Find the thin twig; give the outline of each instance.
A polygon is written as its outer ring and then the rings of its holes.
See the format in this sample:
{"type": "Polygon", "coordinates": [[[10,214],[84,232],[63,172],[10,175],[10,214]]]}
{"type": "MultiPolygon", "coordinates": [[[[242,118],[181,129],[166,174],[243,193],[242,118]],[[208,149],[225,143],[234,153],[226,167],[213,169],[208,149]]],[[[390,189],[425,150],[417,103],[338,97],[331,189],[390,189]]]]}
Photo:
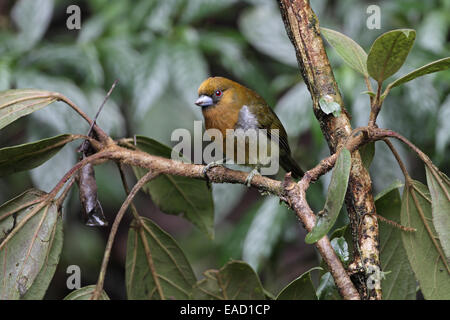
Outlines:
{"type": "Polygon", "coordinates": [[[75,179],[73,176],[69,182],[68,182],[66,187],[62,193],[56,200],[56,204],[59,209],[62,205],[69,192],[75,181],[75,179]]]}
{"type": "Polygon", "coordinates": [[[94,126],[95,125],[99,115],[110,96],[115,87],[118,82],[117,78],[113,83],[111,87],[107,93],[95,116],[93,122],[92,122],[88,132],[87,134],[89,137],[91,133],[94,126]]]}
{"type": "Polygon", "coordinates": [[[382,216],[377,214],[377,218],[384,222],[393,226],[401,230],[408,232],[414,232],[417,230],[414,228],[406,227],[392,220],[386,218],[382,216]]]}
{"type": "Polygon", "coordinates": [[[149,171],[140,179],[138,181],[133,188],[122,205],[113,223],[109,236],[104,255],[103,260],[98,279],[96,287],[91,298],[93,300],[97,300],[100,296],[103,289],[104,281],[111,251],[113,243],[121,221],[128,207],[139,190],[149,181],[155,178],[160,173],[153,171],[149,171]]]}
{"type": "Polygon", "coordinates": [[[93,125],[100,139],[100,140],[105,141],[110,139],[109,137],[99,126],[95,125],[94,121],[85,113],[72,101],[68,98],[61,94],[57,93],[56,92],[55,97],[60,101],[62,101],[68,105],[74,110],[92,126],[93,125]]]}
{"type": "MultiPolygon", "coordinates": [[[[123,166],[120,162],[116,162],[120,175],[123,187],[126,194],[128,196],[130,192],[129,189],[126,179],[123,166]]],[[[137,221],[139,223],[141,223],[141,218],[133,201],[130,205],[131,206],[131,210],[134,217],[137,221]]]]}
{"type": "Polygon", "coordinates": [[[385,138],[383,140],[389,148],[394,156],[405,178],[405,182],[408,183],[412,180],[407,170],[405,165],[402,160],[399,154],[393,145],[389,140],[390,139],[385,138]]]}

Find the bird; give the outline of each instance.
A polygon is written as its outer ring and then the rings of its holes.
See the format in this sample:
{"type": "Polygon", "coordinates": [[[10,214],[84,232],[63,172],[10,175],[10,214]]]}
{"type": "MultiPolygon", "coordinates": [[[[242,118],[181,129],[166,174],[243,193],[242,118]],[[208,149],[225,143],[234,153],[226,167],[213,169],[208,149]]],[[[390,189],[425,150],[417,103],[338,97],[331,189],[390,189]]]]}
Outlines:
{"type": "MultiPolygon", "coordinates": [[[[265,134],[266,142],[262,139],[257,140],[257,148],[268,147],[268,154],[270,158],[272,154],[277,154],[280,159],[276,159],[286,172],[290,172],[295,179],[301,178],[304,173],[292,156],[286,131],[281,122],[275,113],[258,93],[228,78],[216,76],[208,78],[202,82],[198,90],[198,97],[194,104],[201,107],[206,129],[214,129],[219,130],[223,138],[224,150],[227,150],[226,142],[230,129],[243,133],[251,129],[257,132],[262,129],[265,134]],[[272,148],[278,148],[278,153],[274,152],[272,148]]],[[[261,159],[259,152],[249,152],[248,140],[241,146],[235,139],[233,143],[234,151],[234,160],[239,149],[245,148],[245,160],[242,164],[254,168],[245,180],[248,187],[254,175],[260,174],[260,169],[263,163],[267,166],[267,159],[261,159]]],[[[220,161],[208,164],[204,171],[205,175],[210,168],[217,165],[221,165],[220,161]]]]}

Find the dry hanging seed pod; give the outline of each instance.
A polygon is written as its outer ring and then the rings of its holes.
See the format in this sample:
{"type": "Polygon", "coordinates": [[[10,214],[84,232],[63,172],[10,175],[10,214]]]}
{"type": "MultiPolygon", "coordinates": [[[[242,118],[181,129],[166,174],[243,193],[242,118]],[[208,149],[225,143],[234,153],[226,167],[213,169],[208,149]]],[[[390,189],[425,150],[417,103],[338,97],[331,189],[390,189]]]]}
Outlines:
{"type": "Polygon", "coordinates": [[[79,195],[82,206],[83,214],[83,218],[86,225],[91,226],[107,226],[108,223],[104,215],[103,210],[97,196],[97,186],[96,184],[94,167],[92,164],[88,163],[80,169],[79,173],[77,177],[77,181],[79,189],[79,195]]]}
{"type": "MultiPolygon", "coordinates": [[[[77,183],[79,187],[79,195],[83,210],[83,217],[87,226],[107,226],[108,223],[103,213],[103,210],[98,199],[94,167],[90,162],[80,169],[77,175],[77,183]]],[[[115,80],[98,110],[90,127],[87,135],[91,138],[98,140],[96,133],[93,129],[97,119],[102,109],[118,81],[115,80]]],[[[82,159],[95,153],[89,141],[85,140],[76,151],[82,153],[82,159]]]]}

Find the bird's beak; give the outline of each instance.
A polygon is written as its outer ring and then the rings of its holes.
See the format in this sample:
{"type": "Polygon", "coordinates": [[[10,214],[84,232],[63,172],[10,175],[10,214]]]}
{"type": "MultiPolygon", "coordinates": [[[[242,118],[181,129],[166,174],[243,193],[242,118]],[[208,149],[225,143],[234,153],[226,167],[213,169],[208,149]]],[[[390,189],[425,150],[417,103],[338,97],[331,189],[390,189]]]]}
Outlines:
{"type": "Polygon", "coordinates": [[[196,105],[203,107],[211,106],[213,103],[213,99],[210,97],[206,95],[201,95],[195,102],[196,105]]]}

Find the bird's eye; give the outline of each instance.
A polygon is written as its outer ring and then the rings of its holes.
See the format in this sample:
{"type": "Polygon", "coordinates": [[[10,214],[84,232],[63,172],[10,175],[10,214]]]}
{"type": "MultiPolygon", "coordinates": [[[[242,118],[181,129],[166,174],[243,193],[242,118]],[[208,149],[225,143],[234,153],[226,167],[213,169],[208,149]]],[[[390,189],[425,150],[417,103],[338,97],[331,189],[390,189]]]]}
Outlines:
{"type": "Polygon", "coordinates": [[[220,97],[222,95],[222,91],[220,90],[216,90],[215,92],[215,96],[218,97],[220,97]]]}

